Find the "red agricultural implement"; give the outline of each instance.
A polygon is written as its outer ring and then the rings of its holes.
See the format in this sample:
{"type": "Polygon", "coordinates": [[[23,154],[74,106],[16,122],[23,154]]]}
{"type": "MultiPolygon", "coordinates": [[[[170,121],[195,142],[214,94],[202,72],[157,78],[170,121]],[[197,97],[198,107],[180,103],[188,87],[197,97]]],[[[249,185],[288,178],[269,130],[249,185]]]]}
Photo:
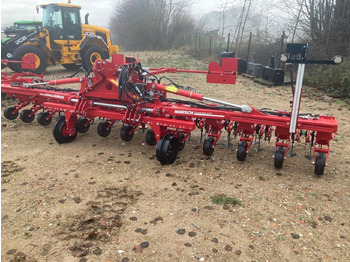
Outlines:
{"type": "MultiPolygon", "coordinates": [[[[274,111],[266,109],[258,109],[245,105],[238,105],[214,99],[177,85],[170,80],[171,84],[163,84],[162,79],[170,79],[164,76],[158,78],[158,74],[182,72],[207,74],[207,82],[216,83],[234,84],[236,80],[237,58],[222,57],[220,64],[212,62],[207,71],[180,70],[175,68],[143,68],[140,62],[134,58],[121,55],[114,55],[111,61],[97,61],[92,69],[93,76],[77,77],[46,81],[43,77],[29,73],[13,74],[12,76],[2,75],[1,91],[9,97],[18,99],[16,104],[5,109],[4,116],[12,120],[20,116],[21,120],[28,123],[33,121],[36,113],[41,110],[37,117],[39,124],[48,126],[56,113],[63,112],[56,120],[53,127],[53,135],[59,144],[72,142],[78,134],[87,132],[92,121],[97,117],[105,119],[97,125],[98,135],[105,137],[109,135],[112,127],[116,121],[123,121],[120,131],[121,140],[131,141],[138,126],[144,129],[149,128],[145,135],[147,144],[156,146],[156,156],[161,164],[172,164],[184,146],[192,131],[198,128],[207,132],[203,145],[203,153],[209,156],[213,154],[214,148],[223,132],[240,134],[237,150],[237,159],[242,162],[246,159],[248,152],[256,138],[269,140],[275,132],[274,165],[277,169],[282,168],[284,160],[293,144],[303,134],[312,147],[316,175],[322,175],[329,155],[330,142],[339,125],[334,117],[299,113],[303,71],[299,67],[297,82],[291,111],[274,111]],[[79,82],[80,90],[58,87],[79,82]],[[168,98],[168,93],[174,94],[188,99],[168,98]]],[[[286,61],[294,59],[303,67],[307,63],[306,55],[295,59],[295,48],[290,51],[286,61]]],[[[300,50],[306,50],[307,45],[300,50]]]]}

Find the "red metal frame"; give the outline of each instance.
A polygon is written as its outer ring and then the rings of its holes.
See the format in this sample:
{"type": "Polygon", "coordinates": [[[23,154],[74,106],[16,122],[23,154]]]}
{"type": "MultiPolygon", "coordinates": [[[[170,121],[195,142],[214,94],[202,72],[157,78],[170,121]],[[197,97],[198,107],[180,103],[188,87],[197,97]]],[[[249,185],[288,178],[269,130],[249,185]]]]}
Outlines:
{"type": "MultiPolygon", "coordinates": [[[[246,153],[250,150],[256,134],[261,138],[265,133],[265,140],[270,140],[273,131],[275,130],[276,137],[275,148],[284,147],[284,159],[289,149],[292,138],[289,132],[290,112],[283,111],[273,114],[262,112],[252,107],[250,111],[224,109],[214,104],[204,104],[206,107],[196,107],[184,102],[175,102],[164,101],[168,92],[195,100],[201,101],[205,100],[204,95],[151,81],[141,78],[136,69],[140,61],[132,58],[125,58],[121,55],[113,55],[112,62],[102,61],[97,61],[93,69],[94,76],[90,78],[82,77],[46,81],[42,76],[27,73],[8,75],[2,73],[2,80],[1,89],[9,97],[17,98],[16,112],[31,103],[31,115],[42,109],[48,111],[51,116],[57,112],[65,112],[66,128],[62,132],[62,136],[74,136],[76,132],[76,125],[79,115],[87,119],[85,126],[89,124],[97,117],[108,119],[110,129],[117,120],[132,126],[130,134],[138,127],[149,126],[153,129],[157,143],[163,137],[170,133],[178,139],[180,134],[184,134],[183,142],[188,138],[191,132],[197,128],[204,128],[208,131],[206,136],[214,138],[213,148],[219,139],[224,128],[229,133],[234,129],[234,123],[238,123],[239,142],[247,142],[246,153]],[[122,68],[128,68],[129,72],[127,81],[143,88],[145,92],[152,93],[152,100],[145,102],[124,101],[128,98],[120,99],[120,87],[118,83],[122,68]],[[60,89],[53,90],[42,88],[47,86],[68,85],[74,83],[81,83],[81,90],[67,91],[60,89]],[[126,106],[124,102],[133,103],[133,107],[126,106]]],[[[316,138],[313,155],[316,162],[316,153],[325,153],[328,160],[330,141],[337,130],[338,124],[335,117],[321,116],[319,117],[298,117],[297,122],[298,129],[316,132],[316,138]]],[[[167,72],[173,73],[182,72],[207,74],[207,82],[235,83],[238,60],[233,58],[223,58],[221,66],[214,62],[209,65],[208,71],[188,70],[182,70],[174,68],[151,68],[145,71],[148,77],[167,72]]],[[[295,140],[299,140],[300,137],[298,133],[295,140]]],[[[309,142],[309,135],[305,140],[309,142]]]]}

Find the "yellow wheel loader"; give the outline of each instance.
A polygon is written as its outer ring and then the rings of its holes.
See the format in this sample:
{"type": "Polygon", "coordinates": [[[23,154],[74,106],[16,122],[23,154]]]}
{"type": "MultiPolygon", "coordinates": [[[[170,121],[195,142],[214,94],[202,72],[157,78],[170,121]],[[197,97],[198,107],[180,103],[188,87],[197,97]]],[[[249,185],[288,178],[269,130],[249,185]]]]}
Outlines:
{"type": "MultiPolygon", "coordinates": [[[[72,70],[78,70],[82,65],[85,70],[89,70],[98,59],[107,59],[113,54],[118,53],[118,46],[111,43],[110,31],[108,29],[87,24],[88,13],[85,17],[85,24],[81,23],[80,11],[81,6],[69,4],[54,3],[52,4],[45,4],[40,6],[43,10],[43,18],[42,27],[35,29],[30,29],[15,36],[2,43],[1,50],[1,59],[17,61],[21,61],[23,56],[30,54],[34,55],[35,59],[35,69],[29,70],[35,73],[40,74],[44,72],[48,65],[60,64],[67,69],[72,70]]],[[[9,68],[16,72],[22,72],[21,63],[8,63],[9,68]]]]}

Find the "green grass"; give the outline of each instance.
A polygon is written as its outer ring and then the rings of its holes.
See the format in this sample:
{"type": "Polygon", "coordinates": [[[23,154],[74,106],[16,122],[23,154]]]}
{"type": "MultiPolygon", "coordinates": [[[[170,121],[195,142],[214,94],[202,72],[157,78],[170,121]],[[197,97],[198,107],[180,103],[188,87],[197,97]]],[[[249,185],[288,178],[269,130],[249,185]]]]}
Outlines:
{"type": "Polygon", "coordinates": [[[338,100],[334,103],[341,106],[346,106],[346,105],[345,101],[341,100],[338,100]]]}
{"type": "Polygon", "coordinates": [[[314,197],[318,196],[316,195],[318,194],[314,192],[310,192],[310,195],[314,197]]]}
{"type": "Polygon", "coordinates": [[[149,57],[143,62],[146,66],[151,67],[173,67],[181,69],[187,69],[206,70],[207,68],[207,63],[203,63],[202,61],[199,61],[188,55],[186,55],[180,52],[170,52],[166,57],[162,57],[164,56],[160,54],[155,54],[149,57]]]}
{"type": "Polygon", "coordinates": [[[210,197],[212,203],[220,205],[228,204],[232,204],[240,206],[243,206],[243,204],[241,200],[237,198],[227,197],[229,196],[223,195],[218,195],[210,197]]]}
{"type": "Polygon", "coordinates": [[[296,199],[301,201],[305,201],[305,198],[304,198],[300,196],[296,197],[296,199]]]}
{"type": "Polygon", "coordinates": [[[281,241],[285,240],[285,237],[282,235],[278,235],[277,237],[279,241],[281,241]]]}
{"type": "Polygon", "coordinates": [[[311,218],[307,217],[299,217],[300,222],[302,220],[303,220],[307,223],[312,223],[313,221],[311,218]]]}

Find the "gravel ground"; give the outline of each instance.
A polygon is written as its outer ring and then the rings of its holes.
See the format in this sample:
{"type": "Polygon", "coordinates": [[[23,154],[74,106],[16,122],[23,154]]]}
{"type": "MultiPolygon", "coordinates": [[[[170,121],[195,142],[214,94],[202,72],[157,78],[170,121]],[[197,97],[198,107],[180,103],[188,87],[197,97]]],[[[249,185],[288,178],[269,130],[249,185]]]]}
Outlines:
{"type": "MultiPolygon", "coordinates": [[[[324,113],[336,116],[339,123],[339,130],[331,146],[331,152],[324,176],[318,178],[313,174],[314,166],[305,156],[309,154],[310,147],[302,141],[294,146],[295,156],[287,158],[281,171],[273,167],[273,153],[274,141],[261,143],[262,152],[251,149],[244,163],[236,160],[237,139],[233,139],[229,148],[224,133],[212,157],[203,156],[198,130],[194,132],[174,164],[162,167],[156,159],[155,149],[145,144],[145,135],[138,130],[131,142],[123,142],[119,136],[120,122],[115,125],[110,136],[106,138],[99,137],[96,132],[98,119],[92,124],[88,133],[80,134],[73,143],[58,145],[52,135],[52,125],[43,128],[35,121],[26,125],[18,119],[10,121],[1,116],[1,257],[2,261],[229,261],[350,261],[350,172],[350,147],[346,141],[349,137],[349,107],[341,101],[307,90],[302,101],[301,112],[324,113]]],[[[257,108],[268,107],[279,109],[289,109],[290,87],[268,87],[259,85],[248,79],[239,76],[236,86],[205,84],[205,75],[168,75],[180,84],[196,87],[198,92],[207,96],[239,104],[247,104],[257,108]]],[[[144,66],[158,66],[161,61],[179,68],[205,68],[205,64],[194,60],[177,52],[162,53],[156,52],[138,53],[126,52],[141,59],[144,66]]],[[[67,72],[60,67],[51,67],[47,73],[47,78],[53,79],[67,72]]],[[[2,100],[2,110],[12,104],[13,100],[2,100]]]]}

